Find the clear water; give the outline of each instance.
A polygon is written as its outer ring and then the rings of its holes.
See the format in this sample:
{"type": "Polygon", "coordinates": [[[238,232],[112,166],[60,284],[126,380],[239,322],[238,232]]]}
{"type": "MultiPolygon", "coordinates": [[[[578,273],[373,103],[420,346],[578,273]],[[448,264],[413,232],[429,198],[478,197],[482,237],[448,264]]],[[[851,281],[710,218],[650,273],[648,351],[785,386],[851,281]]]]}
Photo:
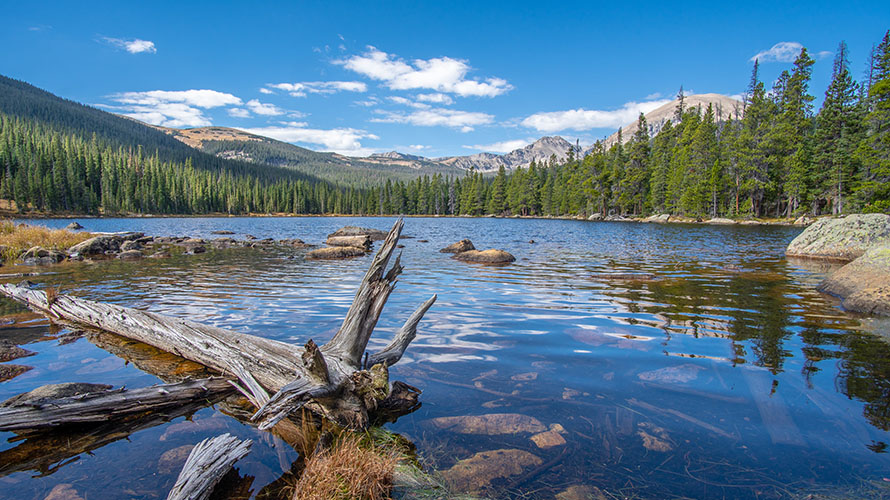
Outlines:
{"type": "MultiPolygon", "coordinates": [[[[406,269],[383,314],[370,348],[381,347],[417,305],[433,293],[440,295],[404,359],[392,369],[394,377],[423,389],[422,408],[388,427],[412,440],[427,460],[441,470],[480,451],[517,448],[539,456],[543,465],[493,483],[492,498],[550,498],[570,485],[594,485],[611,495],[638,498],[788,498],[814,493],[847,497],[887,495],[890,460],[883,450],[890,441],[890,345],[873,333],[884,329],[847,314],[813,288],[827,270],[784,258],[783,249],[800,230],[788,227],[657,225],[551,220],[412,218],[406,220],[403,262],[406,269]],[[526,434],[482,436],[442,432],[429,423],[435,417],[518,412],[565,428],[566,445],[540,450],[526,434]],[[500,268],[457,262],[437,250],[467,236],[480,248],[501,248],[517,255],[517,262],[500,268]],[[606,272],[643,272],[658,275],[657,281],[609,281],[595,275],[606,272]],[[644,443],[644,434],[658,438],[658,444],[644,443]]],[[[63,265],[45,268],[31,281],[62,286],[64,293],[155,311],[288,342],[327,341],[338,328],[371,257],[322,262],[304,260],[304,251],[238,249],[159,260],[63,265]]],[[[256,441],[251,453],[236,465],[242,474],[253,476],[251,491],[255,497],[290,468],[298,453],[213,407],[132,434],[60,464],[40,462],[39,441],[15,441],[15,433],[0,433],[0,499],[43,499],[56,485],[69,484],[84,498],[164,498],[179,471],[160,459],[165,452],[226,431],[256,441]]],[[[4,299],[0,309],[17,323],[0,328],[0,338],[15,338],[38,355],[12,362],[35,368],[0,385],[0,400],[47,383],[76,381],[140,387],[160,381],[84,338],[71,342],[59,341],[65,332],[4,299]]],[[[81,220],[88,230],[213,237],[211,231],[225,229],[262,238],[298,238],[317,244],[329,233],[347,224],[389,229],[392,218],[168,218],[81,220]]],[[[61,439],[41,446],[77,449],[61,439]]],[[[46,220],[42,224],[62,228],[68,220],[46,220]]],[[[3,267],[0,273],[33,270],[3,267]]]]}

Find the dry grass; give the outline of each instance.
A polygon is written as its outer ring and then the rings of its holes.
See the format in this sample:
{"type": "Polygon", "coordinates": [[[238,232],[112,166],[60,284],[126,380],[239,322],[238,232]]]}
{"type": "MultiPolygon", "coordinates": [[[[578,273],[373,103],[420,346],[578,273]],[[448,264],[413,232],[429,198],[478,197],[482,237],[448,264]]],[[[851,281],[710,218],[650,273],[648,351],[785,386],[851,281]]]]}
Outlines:
{"type": "Polygon", "coordinates": [[[3,260],[9,262],[14,261],[23,252],[35,246],[39,246],[51,250],[64,250],[93,236],[92,234],[80,232],[76,233],[63,229],[55,230],[40,226],[22,224],[18,225],[11,221],[0,221],[0,245],[6,246],[2,253],[3,260]]]}
{"type": "Polygon", "coordinates": [[[325,450],[310,457],[296,485],[293,500],[380,500],[389,498],[395,468],[400,460],[400,453],[391,447],[362,443],[361,436],[343,433],[330,450],[325,450]]]}

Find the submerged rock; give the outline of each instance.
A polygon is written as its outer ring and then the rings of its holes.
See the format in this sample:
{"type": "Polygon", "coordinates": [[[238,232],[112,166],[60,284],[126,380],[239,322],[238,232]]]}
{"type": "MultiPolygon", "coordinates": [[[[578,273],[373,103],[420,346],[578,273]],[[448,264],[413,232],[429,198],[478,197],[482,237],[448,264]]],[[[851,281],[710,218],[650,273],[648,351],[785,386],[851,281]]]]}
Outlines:
{"type": "Polygon", "coordinates": [[[540,433],[534,435],[530,438],[538,448],[545,449],[553,447],[565,445],[567,443],[558,430],[553,429],[540,433]]]}
{"type": "Polygon", "coordinates": [[[525,415],[512,413],[504,413],[502,414],[490,414],[471,416],[439,417],[431,420],[434,426],[442,430],[463,434],[489,435],[543,432],[547,429],[540,421],[533,417],[525,415]]]}
{"type": "Polygon", "coordinates": [[[0,341],[0,362],[7,362],[19,358],[31,356],[36,354],[35,352],[24,349],[16,345],[8,343],[4,341],[0,341]]]}
{"type": "Polygon", "coordinates": [[[599,488],[586,485],[574,485],[555,495],[555,500],[607,500],[606,496],[599,488]]]}
{"type": "Polygon", "coordinates": [[[305,248],[311,246],[300,239],[294,238],[292,239],[283,239],[278,242],[281,245],[288,246],[296,248],[305,248]]]}
{"type": "Polygon", "coordinates": [[[312,259],[339,259],[357,257],[365,255],[366,251],[362,248],[356,247],[342,246],[344,247],[326,247],[313,250],[307,253],[307,258],[312,259]]]}
{"type": "Polygon", "coordinates": [[[524,450],[512,449],[502,449],[477,453],[470,458],[459,461],[451,468],[442,472],[442,476],[458,490],[463,491],[475,492],[490,486],[495,479],[508,478],[522,473],[526,468],[540,465],[543,461],[538,457],[524,450]]]}
{"type": "Polygon", "coordinates": [[[77,230],[84,229],[82,225],[75,221],[74,221],[65,226],[65,229],[70,230],[77,230]]]}
{"type": "Polygon", "coordinates": [[[178,473],[181,469],[195,445],[188,444],[168,450],[162,454],[158,461],[158,472],[161,474],[167,474],[178,473]]]}
{"type": "Polygon", "coordinates": [[[6,381],[18,376],[34,368],[29,366],[1,363],[0,366],[0,382],[6,381]]]}
{"type": "Polygon", "coordinates": [[[452,258],[466,262],[480,263],[499,264],[514,262],[516,260],[514,256],[506,251],[495,249],[489,249],[484,251],[472,250],[458,253],[452,258]]]}
{"type": "Polygon", "coordinates": [[[353,226],[346,226],[328,235],[328,238],[332,237],[347,236],[368,236],[373,241],[380,241],[385,239],[387,235],[387,232],[375,229],[365,228],[353,226]]]}
{"type": "Polygon", "coordinates": [[[841,298],[843,306],[846,310],[863,313],[890,316],[890,244],[869,249],[861,256],[839,269],[822,282],[817,288],[818,290],[841,298]]]}
{"type": "Polygon", "coordinates": [[[72,484],[68,483],[63,483],[55,486],[43,500],[84,500],[84,498],[80,496],[74,488],[72,484]]]}
{"type": "Polygon", "coordinates": [[[215,230],[217,231],[212,231],[211,234],[218,235],[231,235],[236,234],[232,231],[226,230],[215,230]]]}
{"type": "Polygon", "coordinates": [[[822,219],[808,227],[790,243],[786,250],[786,255],[794,257],[819,258],[841,260],[854,260],[870,249],[879,246],[890,244],[890,215],[882,214],[855,214],[840,218],[828,218],[822,219]]]}
{"type": "Polygon", "coordinates": [[[439,250],[442,253],[459,253],[468,251],[475,250],[475,247],[472,242],[468,239],[463,239],[446,247],[439,250]]]}
{"type": "Polygon", "coordinates": [[[595,280],[615,280],[638,281],[653,281],[657,279],[657,276],[651,273],[629,272],[616,272],[614,273],[596,273],[590,276],[595,280]]]}

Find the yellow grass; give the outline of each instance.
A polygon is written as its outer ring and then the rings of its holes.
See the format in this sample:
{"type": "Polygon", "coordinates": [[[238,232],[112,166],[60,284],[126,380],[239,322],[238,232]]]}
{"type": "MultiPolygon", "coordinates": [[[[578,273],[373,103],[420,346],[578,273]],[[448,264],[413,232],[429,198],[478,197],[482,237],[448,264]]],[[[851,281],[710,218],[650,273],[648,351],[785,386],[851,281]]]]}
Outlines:
{"type": "Polygon", "coordinates": [[[381,500],[389,498],[395,468],[400,460],[400,453],[392,446],[362,443],[361,436],[343,433],[330,450],[325,450],[309,457],[305,467],[296,485],[293,500],[381,500]]]}
{"type": "Polygon", "coordinates": [[[18,225],[11,221],[0,221],[0,245],[6,246],[2,253],[4,262],[12,262],[23,252],[35,246],[39,246],[49,250],[64,250],[93,236],[92,234],[80,232],[76,233],[63,229],[55,230],[40,226],[22,224],[18,225]]]}

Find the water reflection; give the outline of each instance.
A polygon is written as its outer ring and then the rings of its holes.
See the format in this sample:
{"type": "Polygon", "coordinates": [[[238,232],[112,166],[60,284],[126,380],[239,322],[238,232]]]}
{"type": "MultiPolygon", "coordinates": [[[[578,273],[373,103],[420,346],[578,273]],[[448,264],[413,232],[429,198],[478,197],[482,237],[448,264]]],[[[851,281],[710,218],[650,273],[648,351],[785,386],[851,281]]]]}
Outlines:
{"type": "MultiPolygon", "coordinates": [[[[408,219],[403,260],[406,270],[384,313],[370,349],[382,347],[420,301],[434,291],[440,299],[421,324],[417,338],[392,375],[424,390],[422,409],[390,426],[413,440],[423,454],[443,470],[482,451],[519,448],[540,458],[540,465],[491,482],[493,497],[548,498],[572,485],[595,486],[612,494],[639,497],[784,497],[829,490],[848,493],[858,480],[879,482],[888,475],[887,460],[890,354],[887,343],[863,330],[861,319],[845,314],[812,287],[829,269],[785,260],[781,253],[798,229],[775,227],[717,227],[490,219],[408,219]],[[463,435],[430,427],[433,418],[517,412],[563,428],[565,444],[541,449],[528,435],[463,435]],[[497,268],[456,263],[437,249],[469,236],[479,248],[501,248],[517,255],[517,263],[497,268]],[[652,273],[655,280],[603,280],[603,273],[652,273]]],[[[62,285],[66,293],[138,307],[289,342],[326,341],[339,327],[369,258],[322,263],[303,260],[304,250],[277,249],[265,252],[237,249],[161,260],[62,266],[31,281],[62,285]]],[[[55,484],[72,483],[78,491],[102,498],[144,498],[161,496],[176,474],[158,471],[158,460],[164,453],[225,430],[260,441],[239,466],[257,488],[277,480],[292,463],[254,430],[212,409],[198,411],[195,432],[166,434],[184,419],[135,433],[132,442],[117,441],[44,478],[32,479],[22,472],[7,476],[0,498],[42,498],[55,484]],[[139,463],[127,473],[140,494],[126,493],[98,470],[118,463],[139,463]]],[[[35,369],[0,385],[0,399],[60,379],[144,387],[159,380],[141,370],[151,357],[131,357],[125,366],[99,340],[87,338],[61,345],[44,320],[23,317],[0,330],[2,338],[15,336],[38,354],[25,360],[35,369]]],[[[140,230],[149,234],[207,236],[220,229],[274,238],[297,237],[314,244],[346,223],[387,229],[392,218],[81,220],[89,230],[140,230]]],[[[0,313],[22,313],[18,306],[0,300],[0,313]]],[[[70,221],[49,221],[60,228],[70,221]]]]}

